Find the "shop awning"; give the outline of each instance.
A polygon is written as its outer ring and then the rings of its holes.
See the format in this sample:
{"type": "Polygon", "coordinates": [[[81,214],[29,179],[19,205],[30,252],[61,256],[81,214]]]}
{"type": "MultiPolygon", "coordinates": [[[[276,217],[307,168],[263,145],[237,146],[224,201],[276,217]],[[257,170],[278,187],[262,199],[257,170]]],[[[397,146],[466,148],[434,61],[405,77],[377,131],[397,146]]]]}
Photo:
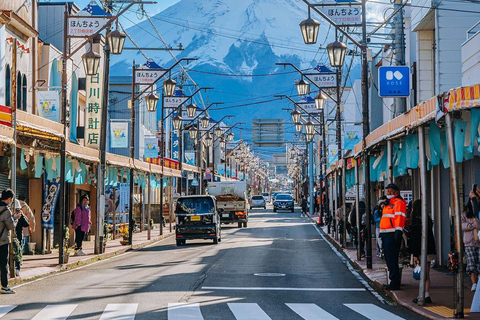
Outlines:
{"type": "Polygon", "coordinates": [[[169,168],[165,167],[163,169],[163,173],[165,177],[181,177],[181,171],[179,170],[169,168]]]}
{"type": "Polygon", "coordinates": [[[13,138],[13,134],[14,132],[13,128],[2,125],[0,125],[0,142],[6,143],[9,144],[15,144],[15,142],[13,138]]]}
{"type": "Polygon", "coordinates": [[[41,138],[60,140],[64,136],[63,134],[64,126],[57,122],[53,121],[25,112],[26,111],[16,110],[16,121],[18,133],[23,134],[32,135],[41,138]]]}
{"type": "Polygon", "coordinates": [[[88,162],[98,163],[100,161],[99,158],[99,152],[98,150],[82,146],[69,142],[66,143],[66,147],[67,155],[68,155],[79,160],[84,160],[88,162]]]}
{"type": "Polygon", "coordinates": [[[134,161],[134,167],[136,170],[140,170],[145,172],[149,172],[150,170],[150,163],[144,162],[140,160],[136,159],[134,161]]]}
{"type": "Polygon", "coordinates": [[[131,162],[131,158],[123,156],[110,153],[107,153],[106,156],[106,160],[107,164],[114,166],[129,168],[131,168],[132,167],[131,162]]]}
{"type": "Polygon", "coordinates": [[[187,171],[191,172],[200,173],[200,171],[199,167],[194,166],[186,164],[182,164],[182,169],[183,171],[187,171]]]}
{"type": "Polygon", "coordinates": [[[150,172],[153,174],[163,174],[162,166],[157,165],[153,164],[150,164],[150,172]]]}

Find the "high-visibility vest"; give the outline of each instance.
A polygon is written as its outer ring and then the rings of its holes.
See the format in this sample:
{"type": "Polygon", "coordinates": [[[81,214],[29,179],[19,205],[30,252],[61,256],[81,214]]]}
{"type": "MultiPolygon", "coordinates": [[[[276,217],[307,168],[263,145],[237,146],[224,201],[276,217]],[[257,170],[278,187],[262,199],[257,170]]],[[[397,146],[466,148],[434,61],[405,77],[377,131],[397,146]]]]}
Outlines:
{"type": "Polygon", "coordinates": [[[380,222],[380,233],[387,233],[394,232],[398,230],[402,231],[405,226],[406,214],[406,202],[401,198],[397,194],[394,197],[390,199],[389,204],[383,208],[382,215],[380,222]]]}

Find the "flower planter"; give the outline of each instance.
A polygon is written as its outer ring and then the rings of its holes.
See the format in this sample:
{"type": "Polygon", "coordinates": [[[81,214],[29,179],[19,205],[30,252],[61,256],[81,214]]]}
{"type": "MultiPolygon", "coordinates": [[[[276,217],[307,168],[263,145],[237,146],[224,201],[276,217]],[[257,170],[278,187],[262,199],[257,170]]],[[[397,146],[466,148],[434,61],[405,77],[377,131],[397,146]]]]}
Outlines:
{"type": "Polygon", "coordinates": [[[123,245],[128,245],[129,243],[128,239],[126,240],[120,240],[120,243],[123,245]]]}

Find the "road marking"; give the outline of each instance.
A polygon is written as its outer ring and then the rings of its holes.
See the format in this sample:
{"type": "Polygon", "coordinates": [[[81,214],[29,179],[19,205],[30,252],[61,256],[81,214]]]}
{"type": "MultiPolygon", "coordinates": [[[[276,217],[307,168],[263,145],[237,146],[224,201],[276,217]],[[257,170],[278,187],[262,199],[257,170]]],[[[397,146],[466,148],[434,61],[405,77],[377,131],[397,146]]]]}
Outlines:
{"type": "Polygon", "coordinates": [[[338,319],[315,304],[309,303],[287,303],[286,305],[305,320],[338,320],[338,319]]]}
{"type": "Polygon", "coordinates": [[[234,315],[237,320],[272,320],[256,303],[228,303],[228,306],[234,315]]]}
{"type": "Polygon", "coordinates": [[[374,320],[382,320],[386,319],[393,320],[404,320],[404,319],[375,305],[373,304],[343,304],[347,307],[351,309],[369,319],[374,320]]]}
{"type": "Polygon", "coordinates": [[[118,320],[134,320],[138,305],[138,303],[134,303],[132,304],[108,304],[105,309],[100,319],[101,320],[109,320],[113,319],[118,320]]]}
{"type": "Polygon", "coordinates": [[[184,319],[193,320],[202,320],[204,319],[201,313],[199,303],[168,303],[168,320],[186,320],[184,319]]]}
{"type": "Polygon", "coordinates": [[[253,275],[257,276],[270,277],[282,277],[286,276],[286,274],[280,273],[256,273],[253,275]]]}
{"type": "Polygon", "coordinates": [[[349,291],[358,292],[362,292],[367,289],[361,288],[300,288],[278,287],[214,287],[206,286],[201,288],[204,290],[233,290],[256,291],[318,291],[323,292],[321,291],[328,292],[333,291],[344,292],[349,291]]]}
{"type": "Polygon", "coordinates": [[[9,312],[15,308],[17,307],[14,305],[0,305],[0,318],[4,316],[9,312]]]}
{"type": "Polygon", "coordinates": [[[373,295],[381,302],[385,304],[389,304],[379,293],[375,291],[365,279],[356,271],[352,265],[352,263],[341,253],[337,250],[333,244],[328,241],[325,235],[318,228],[313,220],[310,221],[312,225],[325,242],[329,245],[331,249],[342,261],[357,280],[373,295]]]}
{"type": "Polygon", "coordinates": [[[76,308],[77,304],[64,304],[60,305],[48,305],[44,308],[37,314],[35,316],[32,320],[63,320],[68,318],[68,317],[73,311],[76,308]]]}

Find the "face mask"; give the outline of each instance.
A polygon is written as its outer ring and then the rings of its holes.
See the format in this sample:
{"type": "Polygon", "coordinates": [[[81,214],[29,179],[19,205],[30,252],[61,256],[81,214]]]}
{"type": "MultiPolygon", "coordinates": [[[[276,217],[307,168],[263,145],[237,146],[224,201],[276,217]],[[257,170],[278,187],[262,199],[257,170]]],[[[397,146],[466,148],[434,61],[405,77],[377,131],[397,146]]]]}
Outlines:
{"type": "Polygon", "coordinates": [[[392,199],[394,196],[395,195],[386,195],[387,199],[392,199]]]}
{"type": "Polygon", "coordinates": [[[86,209],[88,209],[89,206],[88,205],[84,205],[82,206],[86,209]]]}

